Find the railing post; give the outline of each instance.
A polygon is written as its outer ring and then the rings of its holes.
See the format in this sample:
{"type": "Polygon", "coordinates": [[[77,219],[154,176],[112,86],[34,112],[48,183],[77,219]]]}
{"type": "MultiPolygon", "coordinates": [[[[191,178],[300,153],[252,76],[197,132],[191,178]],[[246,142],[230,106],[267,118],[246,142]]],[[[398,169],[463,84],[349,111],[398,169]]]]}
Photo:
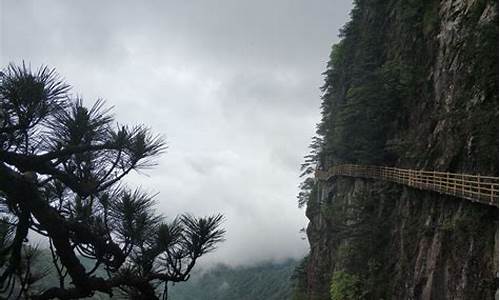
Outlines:
{"type": "Polygon", "coordinates": [[[446,191],[447,193],[450,192],[450,172],[446,172],[446,191]]]}
{"type": "Polygon", "coordinates": [[[494,183],[492,183],[490,187],[491,191],[490,198],[490,203],[494,203],[494,183]]]}
{"type": "Polygon", "coordinates": [[[481,190],[480,177],[478,173],[477,178],[478,185],[477,188],[477,195],[479,201],[481,197],[481,190]]]}
{"type": "Polygon", "coordinates": [[[441,174],[438,174],[438,189],[441,193],[442,187],[441,183],[442,179],[441,174]]]}
{"type": "Polygon", "coordinates": [[[455,176],[453,179],[453,195],[456,195],[457,194],[456,187],[456,182],[457,180],[455,176]]]}
{"type": "Polygon", "coordinates": [[[462,195],[465,196],[465,177],[463,173],[462,175],[462,183],[461,181],[462,189],[462,195]]]}
{"type": "Polygon", "coordinates": [[[435,171],[432,171],[432,174],[431,185],[433,189],[435,185],[436,185],[435,180],[435,171]]]}
{"type": "Polygon", "coordinates": [[[423,173],[421,169],[417,172],[419,172],[419,185],[423,190],[425,186],[424,187],[424,182],[423,173]]]}

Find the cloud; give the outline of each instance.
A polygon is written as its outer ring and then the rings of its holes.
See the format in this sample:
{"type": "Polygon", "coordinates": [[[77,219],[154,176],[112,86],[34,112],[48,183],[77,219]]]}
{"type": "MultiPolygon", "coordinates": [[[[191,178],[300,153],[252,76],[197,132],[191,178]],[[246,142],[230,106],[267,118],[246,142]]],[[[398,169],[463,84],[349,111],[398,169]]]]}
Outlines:
{"type": "Polygon", "coordinates": [[[331,45],[336,41],[338,30],[347,19],[351,0],[329,1],[278,0],[274,1],[123,1],[3,0],[0,14],[0,64],[28,60],[34,67],[44,64],[55,67],[89,104],[101,96],[114,106],[117,120],[131,124],[144,123],[167,138],[169,149],[160,159],[156,168],[147,171],[148,176],[137,174],[130,176],[127,182],[158,193],[158,211],[169,217],[186,212],[201,214],[225,213],[228,240],[214,253],[204,258],[204,262],[221,262],[234,265],[304,255],[308,244],[300,238],[298,230],[308,222],[296,205],[299,166],[319,117],[319,88],[331,45]]]}

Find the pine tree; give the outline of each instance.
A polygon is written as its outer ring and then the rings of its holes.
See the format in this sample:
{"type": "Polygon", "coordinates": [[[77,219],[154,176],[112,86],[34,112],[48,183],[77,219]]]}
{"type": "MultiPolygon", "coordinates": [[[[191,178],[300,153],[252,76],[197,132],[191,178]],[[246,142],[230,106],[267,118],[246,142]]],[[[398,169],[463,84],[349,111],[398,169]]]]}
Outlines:
{"type": "Polygon", "coordinates": [[[0,263],[0,288],[5,297],[10,298],[14,293],[34,299],[71,299],[89,297],[98,291],[110,295],[117,292],[126,293],[131,299],[158,299],[157,286],[186,280],[199,257],[215,249],[216,245],[223,240],[224,230],[220,228],[223,217],[219,215],[199,218],[186,214],[169,221],[154,211],[155,198],[138,189],[131,189],[122,183],[122,179],[131,172],[154,166],[156,157],[166,148],[164,140],[143,126],[116,125],[109,109],[99,99],[92,107],[86,107],[81,99],[72,97],[69,92],[70,87],[62,81],[54,70],[43,67],[34,72],[24,64],[20,66],[10,65],[2,72],[0,79],[0,212],[1,216],[0,263]],[[48,239],[54,267],[59,277],[59,284],[35,295],[28,293],[27,282],[18,279],[34,276],[25,263],[29,254],[28,234],[31,230],[48,239]],[[94,268],[85,268],[81,261],[82,257],[93,259],[94,268]],[[104,269],[107,276],[99,276],[104,269]]]}

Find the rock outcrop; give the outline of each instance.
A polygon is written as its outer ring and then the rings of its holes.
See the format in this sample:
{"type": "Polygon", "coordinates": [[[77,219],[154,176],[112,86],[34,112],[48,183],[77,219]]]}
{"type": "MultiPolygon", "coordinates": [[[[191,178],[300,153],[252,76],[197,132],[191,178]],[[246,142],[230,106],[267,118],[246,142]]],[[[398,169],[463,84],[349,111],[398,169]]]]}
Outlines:
{"type": "MultiPolygon", "coordinates": [[[[318,168],[327,169],[334,164],[347,162],[498,176],[498,1],[484,0],[402,1],[377,1],[361,0],[355,2],[351,20],[342,31],[343,40],[333,48],[326,73],[323,101],[323,118],[318,127],[320,144],[314,154],[318,168]]],[[[366,179],[337,177],[327,182],[317,182],[311,187],[306,213],[310,221],[307,232],[311,248],[300,287],[296,292],[295,299],[322,300],[330,299],[331,286],[344,284],[357,293],[356,299],[494,299],[498,286],[498,209],[431,192],[417,190],[396,184],[366,179]],[[335,273],[345,273],[351,282],[332,282],[335,273]]]]}

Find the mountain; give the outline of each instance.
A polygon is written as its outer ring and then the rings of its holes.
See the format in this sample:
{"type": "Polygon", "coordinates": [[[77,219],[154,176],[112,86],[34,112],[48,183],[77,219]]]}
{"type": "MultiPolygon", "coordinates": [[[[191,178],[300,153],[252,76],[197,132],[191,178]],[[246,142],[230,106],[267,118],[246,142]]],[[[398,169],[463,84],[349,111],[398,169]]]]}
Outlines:
{"type": "Polygon", "coordinates": [[[178,283],[169,288],[169,300],[232,300],[236,299],[241,300],[278,300],[291,299],[292,288],[290,279],[297,264],[296,260],[288,260],[281,263],[263,263],[253,266],[230,267],[225,265],[217,265],[205,271],[196,273],[186,282],[178,283]]]}
{"type": "Polygon", "coordinates": [[[332,48],[323,86],[322,118],[305,165],[306,172],[312,174],[302,185],[301,203],[307,205],[306,214],[310,221],[307,230],[311,251],[301,270],[294,296],[295,300],[383,299],[493,299],[498,286],[498,208],[458,198],[376,179],[337,176],[326,181],[312,179],[314,169],[325,170],[343,164],[375,165],[409,169],[498,176],[498,1],[488,0],[457,1],[453,0],[356,0],[350,20],[341,31],[342,40],[332,48]]]}
{"type": "MultiPolygon", "coordinates": [[[[290,299],[292,292],[292,283],[291,279],[299,261],[291,259],[281,262],[263,262],[255,265],[231,267],[223,264],[219,264],[204,270],[194,269],[193,273],[189,280],[185,282],[177,283],[174,285],[169,284],[168,300],[231,300],[235,299],[248,300],[279,300],[290,299]]],[[[48,275],[36,283],[36,288],[43,289],[58,285],[58,280],[53,267],[50,261],[50,253],[45,250],[41,250],[35,267],[38,271],[49,270],[48,275]]],[[[117,291],[115,296],[111,298],[101,293],[96,293],[91,299],[127,299],[122,296],[117,291]]],[[[90,259],[82,258],[82,262],[87,269],[93,268],[93,263],[90,259]]],[[[99,270],[97,275],[106,277],[105,272],[99,270]]]]}

